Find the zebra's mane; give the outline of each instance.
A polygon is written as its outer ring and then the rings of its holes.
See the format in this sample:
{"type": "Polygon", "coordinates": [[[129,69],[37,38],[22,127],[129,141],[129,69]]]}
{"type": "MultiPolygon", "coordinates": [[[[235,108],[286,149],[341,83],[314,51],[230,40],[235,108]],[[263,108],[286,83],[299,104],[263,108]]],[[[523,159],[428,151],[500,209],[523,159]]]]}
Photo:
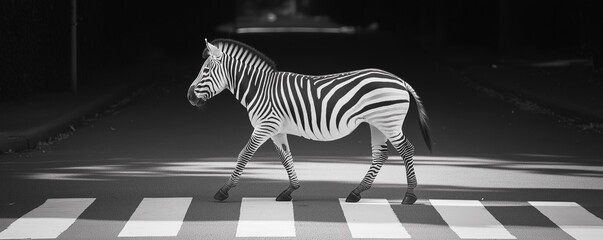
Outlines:
{"type": "MultiPolygon", "coordinates": [[[[257,58],[274,70],[276,70],[276,63],[265,55],[256,49],[244,43],[235,40],[229,39],[216,39],[211,42],[211,44],[218,46],[223,53],[228,55],[232,57],[237,57],[232,54],[238,50],[238,53],[242,50],[249,54],[259,57],[257,58]]],[[[207,47],[202,54],[205,59],[208,56],[207,47]]],[[[245,61],[249,64],[250,57],[247,57],[245,61]]],[[[241,56],[241,52],[236,54],[241,56]]],[[[243,60],[242,58],[238,60],[243,60]]]]}

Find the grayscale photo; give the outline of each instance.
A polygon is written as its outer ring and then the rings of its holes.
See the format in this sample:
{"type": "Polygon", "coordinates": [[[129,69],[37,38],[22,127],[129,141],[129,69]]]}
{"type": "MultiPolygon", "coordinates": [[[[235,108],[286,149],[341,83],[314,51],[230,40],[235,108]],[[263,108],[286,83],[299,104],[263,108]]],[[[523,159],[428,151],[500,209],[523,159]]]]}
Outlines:
{"type": "Polygon", "coordinates": [[[401,0],[226,0],[222,1],[62,0],[0,0],[0,239],[376,239],[447,239],[603,240],[603,67],[602,63],[603,9],[598,1],[436,0],[415,1],[401,0]]]}

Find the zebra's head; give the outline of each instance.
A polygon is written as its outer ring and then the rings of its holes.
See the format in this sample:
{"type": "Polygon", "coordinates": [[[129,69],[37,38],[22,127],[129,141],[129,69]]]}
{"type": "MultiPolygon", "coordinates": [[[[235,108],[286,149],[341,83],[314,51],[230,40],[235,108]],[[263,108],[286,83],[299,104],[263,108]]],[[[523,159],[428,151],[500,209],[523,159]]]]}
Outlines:
{"type": "Polygon", "coordinates": [[[206,44],[206,49],[203,54],[206,59],[198,75],[189,88],[187,96],[189,101],[193,106],[200,107],[204,105],[206,101],[224,90],[227,86],[228,80],[228,76],[222,62],[224,55],[220,49],[205,40],[206,44]]]}

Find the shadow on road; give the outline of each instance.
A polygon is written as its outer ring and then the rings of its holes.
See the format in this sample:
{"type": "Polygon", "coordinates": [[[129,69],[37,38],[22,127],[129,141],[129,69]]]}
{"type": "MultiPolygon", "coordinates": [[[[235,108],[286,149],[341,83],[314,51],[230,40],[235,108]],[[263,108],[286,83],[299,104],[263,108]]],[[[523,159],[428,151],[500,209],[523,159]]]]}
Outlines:
{"type": "MultiPolygon", "coordinates": [[[[62,155],[49,156],[43,161],[23,159],[0,162],[0,176],[2,196],[0,200],[0,229],[4,229],[17,219],[51,198],[94,198],[95,202],[82,213],[71,229],[85,229],[84,233],[75,230],[66,232],[64,238],[77,237],[86,234],[102,236],[117,236],[144,198],[191,197],[192,201],[187,211],[179,236],[184,239],[198,237],[198,233],[218,239],[233,234],[238,224],[242,197],[275,197],[288,185],[287,176],[275,154],[258,154],[248,165],[238,186],[231,190],[229,199],[224,202],[217,202],[211,197],[230,175],[235,163],[233,157],[186,157],[172,158],[150,157],[109,157],[83,158],[79,155],[68,156],[62,155]]],[[[576,202],[599,218],[603,218],[603,206],[600,201],[603,197],[603,167],[589,160],[568,156],[531,156],[523,154],[506,156],[415,156],[415,164],[419,185],[415,191],[420,199],[412,206],[400,205],[405,189],[404,167],[400,157],[392,156],[382,169],[372,188],[363,194],[363,198],[387,198],[397,217],[412,233],[414,238],[429,238],[435,232],[450,231],[447,225],[428,199],[479,200],[493,216],[521,239],[531,237],[535,230],[555,233],[559,231],[553,223],[531,206],[527,201],[561,201],[576,202]]],[[[310,236],[331,234],[335,239],[350,235],[345,226],[346,220],[338,200],[345,197],[361,180],[370,164],[370,158],[359,156],[340,157],[318,156],[296,156],[296,169],[303,186],[292,195],[298,236],[310,236]]]]}

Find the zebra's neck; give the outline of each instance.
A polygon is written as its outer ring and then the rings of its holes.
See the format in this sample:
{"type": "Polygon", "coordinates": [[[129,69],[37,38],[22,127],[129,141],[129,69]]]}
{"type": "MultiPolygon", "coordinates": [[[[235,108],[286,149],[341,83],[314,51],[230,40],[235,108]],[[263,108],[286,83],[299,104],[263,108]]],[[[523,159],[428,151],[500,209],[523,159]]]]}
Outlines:
{"type": "Polygon", "coordinates": [[[230,80],[227,87],[234,96],[246,109],[259,92],[265,90],[269,83],[273,82],[274,76],[278,71],[268,68],[254,68],[251,66],[244,64],[237,63],[237,61],[231,61],[229,69],[230,80]]]}

